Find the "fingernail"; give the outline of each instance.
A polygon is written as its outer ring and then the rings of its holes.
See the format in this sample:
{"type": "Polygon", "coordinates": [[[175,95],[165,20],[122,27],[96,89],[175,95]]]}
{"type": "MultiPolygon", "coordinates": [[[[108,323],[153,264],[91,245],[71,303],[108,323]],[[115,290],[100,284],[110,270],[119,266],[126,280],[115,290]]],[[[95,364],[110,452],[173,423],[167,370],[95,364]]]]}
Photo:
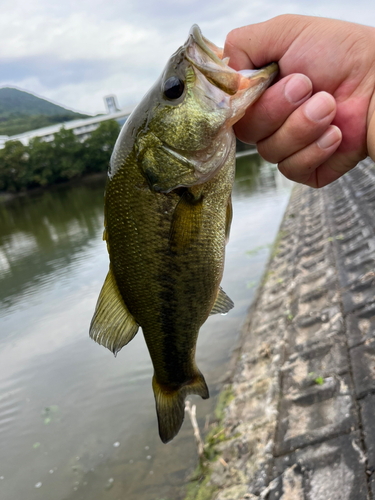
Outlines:
{"type": "Polygon", "coordinates": [[[333,100],[331,96],[325,92],[320,92],[312,97],[306,104],[305,109],[305,114],[310,120],[315,121],[320,121],[328,115],[334,110],[335,105],[333,100]]]}
{"type": "Polygon", "coordinates": [[[302,100],[305,97],[312,91],[312,84],[309,78],[301,74],[294,75],[286,84],[284,92],[287,99],[290,103],[295,104],[302,100]]]}
{"type": "Polygon", "coordinates": [[[339,128],[335,126],[330,126],[327,131],[318,139],[317,144],[321,149],[327,149],[332,146],[340,140],[342,135],[340,130],[339,128]]]}

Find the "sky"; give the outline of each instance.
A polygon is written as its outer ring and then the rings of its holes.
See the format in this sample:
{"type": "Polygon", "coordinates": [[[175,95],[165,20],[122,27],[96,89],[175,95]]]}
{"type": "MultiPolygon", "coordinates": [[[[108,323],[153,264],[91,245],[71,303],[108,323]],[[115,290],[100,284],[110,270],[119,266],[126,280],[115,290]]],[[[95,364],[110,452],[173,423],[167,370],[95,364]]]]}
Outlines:
{"type": "Polygon", "coordinates": [[[233,28],[266,20],[280,14],[290,13],[328,17],[375,26],[375,11],[373,0],[290,0],[144,0],[59,0],[0,0],[0,86],[12,86],[25,90],[69,108],[91,114],[105,111],[103,96],[115,93],[121,108],[137,104],[162,71],[171,54],[186,41],[191,24],[197,23],[206,37],[220,46],[224,45],[226,34],[233,28]]]}

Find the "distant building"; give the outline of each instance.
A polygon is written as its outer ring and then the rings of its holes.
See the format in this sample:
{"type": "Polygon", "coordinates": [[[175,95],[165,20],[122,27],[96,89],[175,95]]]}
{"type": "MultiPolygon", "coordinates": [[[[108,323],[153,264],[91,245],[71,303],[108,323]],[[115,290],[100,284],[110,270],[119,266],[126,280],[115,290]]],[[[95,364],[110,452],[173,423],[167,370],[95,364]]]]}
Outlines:
{"type": "MultiPolygon", "coordinates": [[[[63,127],[68,130],[73,130],[74,134],[79,137],[80,142],[84,142],[90,135],[100,124],[101,122],[114,119],[121,125],[123,125],[135,107],[109,112],[109,104],[107,107],[108,114],[104,115],[99,115],[91,118],[79,119],[57,124],[11,136],[0,135],[0,149],[4,148],[6,142],[17,140],[21,142],[25,145],[28,145],[31,139],[38,138],[46,142],[51,142],[54,138],[54,134],[60,131],[63,127]]],[[[110,97],[110,105],[115,107],[110,109],[117,109],[117,102],[116,97],[112,95],[113,96],[105,96],[105,102],[107,103],[106,99],[110,97]]]]}
{"type": "Polygon", "coordinates": [[[108,115],[109,114],[113,114],[119,111],[120,111],[120,109],[117,102],[117,97],[114,95],[107,95],[109,96],[105,96],[104,99],[108,115]]]}

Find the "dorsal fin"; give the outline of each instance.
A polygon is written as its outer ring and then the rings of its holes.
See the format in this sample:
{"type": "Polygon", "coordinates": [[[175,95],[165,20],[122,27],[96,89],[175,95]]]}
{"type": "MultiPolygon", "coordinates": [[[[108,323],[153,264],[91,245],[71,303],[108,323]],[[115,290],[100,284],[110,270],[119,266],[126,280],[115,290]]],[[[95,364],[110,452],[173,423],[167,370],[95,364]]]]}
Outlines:
{"type": "Polygon", "coordinates": [[[210,313],[210,315],[221,313],[221,314],[225,314],[234,307],[234,303],[233,302],[223,290],[220,286],[218,292],[218,293],[213,307],[210,313]]]}
{"type": "Polygon", "coordinates": [[[94,315],[91,322],[90,329],[90,337],[98,343],[110,349],[116,356],[120,349],[130,342],[137,332],[139,327],[134,318],[129,311],[118,289],[111,267],[108,273],[98,299],[94,315]]]}

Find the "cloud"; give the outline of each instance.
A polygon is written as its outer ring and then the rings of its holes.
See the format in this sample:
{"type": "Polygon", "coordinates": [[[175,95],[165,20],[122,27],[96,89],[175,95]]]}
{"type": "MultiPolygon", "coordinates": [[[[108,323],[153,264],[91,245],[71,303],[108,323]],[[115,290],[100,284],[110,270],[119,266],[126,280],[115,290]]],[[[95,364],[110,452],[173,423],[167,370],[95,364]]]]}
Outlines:
{"type": "Polygon", "coordinates": [[[375,26],[375,14],[370,0],[359,0],[354,4],[334,0],[328,3],[322,0],[269,1],[227,0],[188,1],[154,0],[139,1],[107,2],[100,0],[89,0],[58,2],[39,0],[29,2],[25,0],[3,0],[0,21],[0,85],[14,85],[39,94],[72,108],[88,112],[104,111],[102,97],[109,93],[116,93],[121,106],[137,103],[159,75],[171,54],[186,40],[190,26],[195,22],[200,25],[204,34],[216,44],[223,45],[226,33],[236,27],[265,20],[276,15],[288,12],[338,18],[375,26]]]}

